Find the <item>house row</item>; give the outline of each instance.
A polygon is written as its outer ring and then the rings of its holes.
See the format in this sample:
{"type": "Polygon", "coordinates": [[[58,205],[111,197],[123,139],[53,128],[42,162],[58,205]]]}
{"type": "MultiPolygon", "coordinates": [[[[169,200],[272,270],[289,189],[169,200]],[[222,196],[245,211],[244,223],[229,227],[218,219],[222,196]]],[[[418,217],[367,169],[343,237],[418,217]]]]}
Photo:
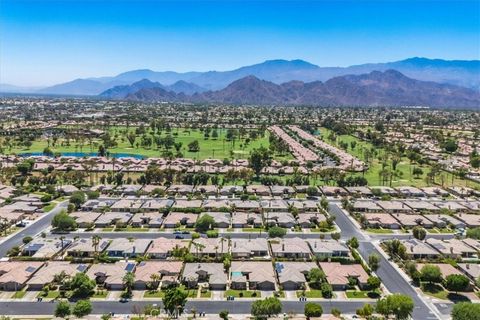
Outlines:
{"type": "Polygon", "coordinates": [[[367,227],[374,228],[396,229],[405,228],[412,228],[416,226],[420,226],[428,229],[436,227],[439,228],[451,227],[455,228],[476,227],[480,226],[480,214],[459,214],[455,216],[444,214],[433,214],[399,213],[387,214],[389,213],[364,213],[363,215],[364,223],[367,227]]]}
{"type": "Polygon", "coordinates": [[[380,212],[395,213],[436,213],[443,212],[446,210],[453,213],[469,213],[480,212],[480,201],[468,200],[470,201],[460,200],[428,200],[407,199],[403,200],[357,200],[352,203],[353,210],[357,212],[365,212],[376,213],[380,212]]]}
{"type": "Polygon", "coordinates": [[[480,251],[480,241],[473,239],[462,239],[464,240],[454,239],[444,240],[433,238],[429,238],[424,242],[414,239],[400,240],[405,247],[407,255],[409,259],[435,259],[443,257],[457,259],[463,259],[478,258],[480,251]]]}

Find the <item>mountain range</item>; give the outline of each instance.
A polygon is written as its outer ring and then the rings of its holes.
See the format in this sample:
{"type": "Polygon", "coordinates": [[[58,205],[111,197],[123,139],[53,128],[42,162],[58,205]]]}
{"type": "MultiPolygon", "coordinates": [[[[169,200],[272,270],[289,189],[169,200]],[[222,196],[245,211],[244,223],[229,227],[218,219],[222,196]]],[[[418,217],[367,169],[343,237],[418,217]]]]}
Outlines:
{"type": "Polygon", "coordinates": [[[112,88],[111,94],[115,96],[116,86],[127,86],[144,79],[161,84],[166,90],[189,95],[195,92],[200,93],[209,90],[220,90],[225,88],[234,81],[250,76],[277,84],[286,83],[290,81],[314,82],[319,81],[323,82],[336,77],[348,75],[359,75],[377,71],[396,70],[411,78],[426,81],[432,81],[445,84],[450,84],[480,90],[480,60],[447,60],[420,58],[416,57],[399,61],[384,63],[374,63],[341,67],[321,67],[302,60],[269,60],[265,62],[228,71],[191,72],[180,73],[171,71],[159,72],[146,69],[129,71],[112,77],[104,77],[79,79],[45,88],[38,89],[14,87],[4,84],[0,86],[0,92],[24,92],[47,94],[70,95],[98,95],[112,88]]]}
{"type": "MultiPolygon", "coordinates": [[[[234,104],[283,105],[305,105],[328,106],[346,105],[351,106],[421,106],[463,108],[480,108],[480,93],[475,90],[448,84],[441,84],[429,81],[422,81],[410,78],[395,70],[373,71],[367,74],[339,76],[325,81],[304,82],[296,80],[279,84],[269,81],[263,80],[251,75],[237,80],[220,90],[203,92],[191,94],[177,93],[162,86],[157,86],[152,82],[145,79],[128,86],[115,89],[116,98],[135,101],[160,101],[201,103],[210,102],[234,104]]],[[[111,97],[111,89],[101,95],[111,97]]]]}

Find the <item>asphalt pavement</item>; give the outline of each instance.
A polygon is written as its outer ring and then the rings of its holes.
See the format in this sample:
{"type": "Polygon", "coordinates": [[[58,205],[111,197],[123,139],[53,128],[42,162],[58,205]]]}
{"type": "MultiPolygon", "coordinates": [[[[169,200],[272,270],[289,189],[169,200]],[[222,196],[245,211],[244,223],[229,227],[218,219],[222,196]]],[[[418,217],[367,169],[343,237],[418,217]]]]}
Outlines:
{"type": "Polygon", "coordinates": [[[34,222],[28,225],[18,232],[0,244],[0,257],[6,256],[8,250],[15,246],[23,245],[22,239],[27,236],[33,236],[39,233],[45,231],[49,227],[54,216],[62,210],[67,208],[68,201],[64,201],[59,204],[53,209],[49,212],[44,214],[34,222]]]}
{"type": "MultiPolygon", "coordinates": [[[[186,310],[189,311],[193,308],[198,312],[204,312],[207,314],[217,314],[223,310],[227,310],[232,314],[250,314],[253,301],[242,301],[238,299],[234,301],[187,301],[186,310]]],[[[19,311],[23,315],[52,315],[55,309],[56,303],[50,302],[0,302],[0,312],[4,315],[18,315],[19,311]]],[[[113,311],[117,314],[129,314],[134,312],[134,310],[141,310],[147,305],[157,304],[160,308],[162,305],[162,300],[150,300],[148,301],[131,301],[123,303],[118,301],[92,301],[92,305],[93,309],[92,314],[102,314],[109,313],[113,311]]],[[[350,301],[323,301],[319,302],[322,306],[325,313],[329,313],[333,307],[340,310],[344,313],[355,313],[356,310],[364,305],[364,302],[350,301]]],[[[303,314],[305,302],[295,301],[282,301],[282,312],[288,313],[291,312],[303,314]]]]}

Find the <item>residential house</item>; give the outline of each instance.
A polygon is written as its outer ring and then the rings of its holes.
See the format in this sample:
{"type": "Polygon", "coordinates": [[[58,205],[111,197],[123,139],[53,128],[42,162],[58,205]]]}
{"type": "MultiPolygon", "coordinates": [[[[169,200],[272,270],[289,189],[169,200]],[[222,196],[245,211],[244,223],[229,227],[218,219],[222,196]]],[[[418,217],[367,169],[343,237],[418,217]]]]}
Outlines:
{"type": "Polygon", "coordinates": [[[329,240],[311,239],[306,240],[310,246],[310,248],[313,253],[318,259],[323,260],[327,258],[335,257],[339,257],[350,258],[350,250],[348,246],[344,243],[340,241],[329,240]]]}
{"type": "Polygon", "coordinates": [[[123,225],[123,226],[127,225],[130,220],[133,216],[133,214],[126,212],[106,212],[101,215],[95,220],[95,226],[98,227],[102,228],[115,225],[123,225]]]}
{"type": "Polygon", "coordinates": [[[310,259],[310,250],[308,244],[301,238],[296,237],[294,238],[276,239],[272,239],[270,242],[272,253],[275,258],[300,259],[310,259]]]}
{"type": "Polygon", "coordinates": [[[262,215],[258,213],[252,212],[246,212],[236,211],[232,213],[232,227],[235,228],[246,228],[253,227],[258,228],[262,226],[262,215]]]}
{"type": "Polygon", "coordinates": [[[275,290],[275,286],[276,282],[272,264],[271,262],[247,261],[233,261],[230,270],[231,277],[230,286],[232,289],[249,290],[267,290],[271,291],[275,290]]]}
{"type": "Polygon", "coordinates": [[[70,247],[68,247],[66,251],[68,256],[75,257],[93,257],[97,253],[102,253],[106,248],[109,244],[110,241],[107,239],[99,239],[98,244],[94,244],[93,238],[81,238],[74,241],[70,247]]]}
{"type": "Polygon", "coordinates": [[[96,282],[98,286],[103,286],[107,289],[112,290],[123,290],[124,288],[123,277],[129,272],[134,273],[136,265],[134,262],[122,261],[118,261],[114,263],[94,264],[90,267],[86,273],[88,277],[96,282]]]}
{"type": "Polygon", "coordinates": [[[22,255],[29,256],[36,258],[48,259],[52,258],[58,254],[66,248],[73,242],[69,239],[58,239],[36,238],[24,246],[22,251],[22,255]]]}
{"type": "Polygon", "coordinates": [[[135,277],[134,288],[137,290],[143,290],[148,289],[149,285],[154,284],[158,281],[159,287],[167,287],[173,284],[178,283],[179,278],[183,264],[183,262],[179,261],[142,261],[136,266],[135,273],[135,277]]]}
{"type": "Polygon", "coordinates": [[[50,261],[45,263],[43,267],[38,270],[27,283],[29,290],[40,290],[47,285],[54,282],[55,276],[64,273],[68,277],[72,278],[78,273],[82,273],[86,271],[89,265],[83,264],[74,264],[69,262],[63,261],[50,261]]]}
{"type": "Polygon", "coordinates": [[[122,258],[131,258],[140,257],[144,256],[152,240],[148,239],[135,239],[131,240],[123,238],[116,238],[111,241],[110,244],[106,250],[106,252],[109,257],[122,258]]]}
{"type": "Polygon", "coordinates": [[[225,273],[223,263],[186,263],[183,272],[182,278],[182,282],[189,288],[193,288],[197,287],[199,283],[208,283],[208,285],[211,290],[225,290],[227,282],[227,276],[225,273]]]}
{"type": "Polygon", "coordinates": [[[319,267],[313,262],[276,262],[275,267],[278,277],[279,283],[283,290],[298,290],[306,287],[305,283],[307,282],[308,273],[313,269],[319,267]]]}
{"type": "Polygon", "coordinates": [[[229,228],[230,226],[231,221],[231,217],[229,212],[203,212],[200,214],[200,218],[205,215],[208,215],[212,217],[215,222],[215,226],[219,228],[229,228]]]}
{"type": "Polygon", "coordinates": [[[160,237],[152,240],[151,244],[147,250],[146,254],[153,259],[166,259],[172,256],[174,250],[184,248],[188,249],[189,244],[188,240],[175,239],[171,238],[160,237]]]}
{"type": "Polygon", "coordinates": [[[18,291],[24,288],[27,282],[44,263],[45,262],[31,261],[0,261],[0,290],[5,291],[18,291]]]}
{"type": "Polygon", "coordinates": [[[268,243],[265,238],[257,237],[259,238],[251,238],[247,239],[239,238],[235,238],[231,239],[231,254],[234,259],[246,259],[255,257],[257,258],[262,257],[264,258],[269,257],[269,252],[268,243]]]}
{"type": "Polygon", "coordinates": [[[409,259],[432,259],[437,258],[441,255],[439,253],[426,243],[419,241],[415,239],[410,239],[406,240],[401,240],[402,244],[406,247],[406,253],[409,259]]]}
{"type": "Polygon", "coordinates": [[[359,287],[362,288],[366,287],[368,278],[368,275],[360,264],[342,264],[335,262],[320,262],[319,264],[326,276],[328,283],[332,286],[333,290],[345,290],[350,283],[350,279],[355,279],[359,287]]]}
{"type": "Polygon", "coordinates": [[[164,219],[163,226],[166,228],[176,228],[182,225],[186,226],[187,227],[193,227],[198,217],[198,214],[171,211],[164,219]]]}

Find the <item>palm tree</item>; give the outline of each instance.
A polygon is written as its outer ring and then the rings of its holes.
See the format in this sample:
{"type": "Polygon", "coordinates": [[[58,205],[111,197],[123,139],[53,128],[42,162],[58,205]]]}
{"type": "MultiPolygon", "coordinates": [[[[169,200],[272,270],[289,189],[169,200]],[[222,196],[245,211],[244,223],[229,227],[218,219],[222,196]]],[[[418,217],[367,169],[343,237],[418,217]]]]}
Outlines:
{"type": "Polygon", "coordinates": [[[99,235],[95,235],[93,236],[92,237],[92,242],[94,249],[95,255],[97,255],[98,247],[98,246],[100,242],[101,238],[99,235]]]}
{"type": "Polygon", "coordinates": [[[150,277],[151,280],[150,285],[152,289],[156,289],[159,285],[159,282],[161,278],[160,274],[156,273],[152,273],[150,277]]]}
{"type": "Polygon", "coordinates": [[[135,278],[133,273],[129,271],[124,276],[122,280],[122,282],[126,289],[126,291],[130,296],[134,284],[135,278]]]}

